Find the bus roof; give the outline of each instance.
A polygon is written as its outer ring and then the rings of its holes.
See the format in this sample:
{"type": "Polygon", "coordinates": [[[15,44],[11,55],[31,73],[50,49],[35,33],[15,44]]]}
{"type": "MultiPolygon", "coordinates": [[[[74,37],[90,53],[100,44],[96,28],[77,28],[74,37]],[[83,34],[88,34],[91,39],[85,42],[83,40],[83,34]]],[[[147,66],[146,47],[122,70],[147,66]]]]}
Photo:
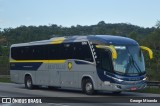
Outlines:
{"type": "Polygon", "coordinates": [[[87,36],[73,36],[68,38],[63,41],[66,42],[72,42],[83,41],[87,41],[85,40],[92,42],[96,44],[101,44],[116,45],[138,45],[138,44],[135,40],[125,37],[120,36],[106,35],[89,35],[87,36]]]}
{"type": "Polygon", "coordinates": [[[91,39],[92,42],[92,40],[94,41],[98,40],[96,41],[100,40],[99,41],[109,45],[138,45],[138,44],[135,40],[125,37],[119,36],[105,35],[92,35],[87,38],[91,39]],[[93,40],[94,39],[96,40],[93,40]]]}
{"type": "Polygon", "coordinates": [[[54,44],[58,43],[56,42],[61,43],[73,42],[88,41],[93,42],[93,44],[101,44],[116,45],[138,45],[138,44],[135,40],[125,37],[120,36],[106,35],[96,35],[80,36],[77,35],[73,36],[59,37],[55,37],[48,40],[44,40],[31,42],[25,43],[14,44],[10,47],[15,46],[19,46],[34,45],[49,44],[53,44],[56,43],[54,44]]]}

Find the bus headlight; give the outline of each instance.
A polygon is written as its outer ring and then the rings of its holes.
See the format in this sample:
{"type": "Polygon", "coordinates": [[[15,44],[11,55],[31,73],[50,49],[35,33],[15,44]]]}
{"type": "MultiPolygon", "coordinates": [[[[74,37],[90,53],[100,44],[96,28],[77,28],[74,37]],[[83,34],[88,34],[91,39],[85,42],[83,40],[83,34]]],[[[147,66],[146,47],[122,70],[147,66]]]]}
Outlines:
{"type": "Polygon", "coordinates": [[[122,80],[117,78],[116,80],[120,82],[124,81],[122,80]]]}
{"type": "Polygon", "coordinates": [[[113,77],[108,75],[105,75],[119,82],[122,82],[124,80],[117,78],[113,77]]]}
{"type": "Polygon", "coordinates": [[[147,77],[143,78],[143,81],[146,81],[147,79],[147,77]]]}
{"type": "Polygon", "coordinates": [[[112,77],[113,79],[119,82],[122,82],[123,80],[118,78],[112,77]]]}

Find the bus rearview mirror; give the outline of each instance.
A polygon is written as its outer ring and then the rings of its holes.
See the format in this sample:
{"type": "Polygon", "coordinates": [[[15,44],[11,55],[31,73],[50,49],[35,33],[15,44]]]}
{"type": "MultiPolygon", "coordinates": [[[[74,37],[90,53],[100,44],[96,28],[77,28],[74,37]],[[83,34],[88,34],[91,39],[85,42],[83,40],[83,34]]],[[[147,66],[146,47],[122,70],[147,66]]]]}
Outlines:
{"type": "Polygon", "coordinates": [[[149,58],[152,59],[153,57],[153,53],[151,49],[147,47],[143,46],[140,46],[141,49],[144,50],[148,51],[149,55],[149,58]]]}
{"type": "Polygon", "coordinates": [[[112,54],[112,58],[115,59],[117,59],[117,53],[115,48],[113,47],[115,46],[109,45],[111,46],[101,45],[96,45],[96,49],[97,48],[109,49],[110,50],[112,54]]]}

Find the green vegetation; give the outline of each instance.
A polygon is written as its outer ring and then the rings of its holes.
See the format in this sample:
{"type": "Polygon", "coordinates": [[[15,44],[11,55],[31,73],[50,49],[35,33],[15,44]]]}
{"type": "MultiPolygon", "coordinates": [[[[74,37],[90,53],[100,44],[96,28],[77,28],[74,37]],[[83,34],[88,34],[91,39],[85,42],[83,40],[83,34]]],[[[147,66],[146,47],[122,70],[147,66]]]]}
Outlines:
{"type": "Polygon", "coordinates": [[[148,87],[142,90],[137,91],[135,92],[145,93],[149,93],[160,94],[160,88],[156,87],[148,87]]]}
{"type": "Polygon", "coordinates": [[[5,74],[9,74],[9,61],[8,63],[9,49],[10,45],[16,43],[21,43],[33,41],[48,39],[54,36],[60,36],[83,35],[96,35],[100,34],[113,35],[124,36],[129,37],[138,41],[140,45],[142,45],[147,46],[153,50],[154,54],[154,59],[150,60],[149,60],[147,52],[144,52],[145,56],[146,66],[147,73],[149,80],[156,81],[160,81],[160,31],[160,21],[157,21],[155,27],[149,28],[145,28],[129,24],[124,23],[112,24],[107,24],[103,21],[102,21],[95,25],[85,26],[80,25],[68,27],[64,27],[53,24],[48,26],[37,26],[39,27],[33,26],[22,26],[15,28],[7,28],[1,31],[0,32],[0,75],[5,74]]]}
{"type": "Polygon", "coordinates": [[[11,83],[10,78],[4,77],[2,78],[0,78],[0,82],[10,83],[10,81],[11,83]]]}
{"type": "Polygon", "coordinates": [[[9,58],[8,60],[9,52],[9,48],[4,46],[0,46],[0,75],[4,75],[9,74],[9,58]]]}

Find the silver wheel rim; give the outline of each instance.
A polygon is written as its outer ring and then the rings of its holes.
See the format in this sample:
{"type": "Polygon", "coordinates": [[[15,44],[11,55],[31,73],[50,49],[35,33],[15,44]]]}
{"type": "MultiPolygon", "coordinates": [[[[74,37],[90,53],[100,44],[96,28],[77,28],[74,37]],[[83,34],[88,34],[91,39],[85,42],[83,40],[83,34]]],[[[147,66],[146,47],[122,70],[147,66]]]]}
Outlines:
{"type": "Polygon", "coordinates": [[[27,80],[27,87],[30,88],[31,86],[31,80],[29,80],[31,79],[27,80]]]}
{"type": "Polygon", "coordinates": [[[86,86],[86,91],[88,92],[92,90],[92,84],[91,83],[87,83],[86,86]]]}

